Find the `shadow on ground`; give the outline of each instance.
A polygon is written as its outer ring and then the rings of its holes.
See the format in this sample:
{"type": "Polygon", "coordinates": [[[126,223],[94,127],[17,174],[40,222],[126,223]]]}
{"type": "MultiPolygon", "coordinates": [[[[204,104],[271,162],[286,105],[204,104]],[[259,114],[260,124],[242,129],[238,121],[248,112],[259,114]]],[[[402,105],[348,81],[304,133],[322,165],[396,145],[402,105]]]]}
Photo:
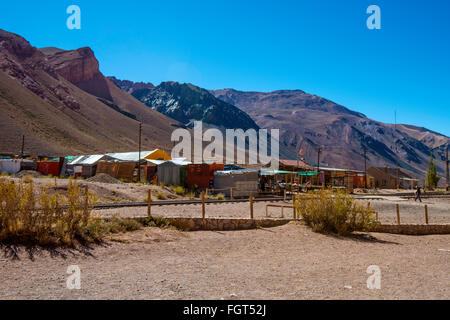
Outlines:
{"type": "Polygon", "coordinates": [[[401,245],[400,243],[391,241],[383,240],[377,238],[369,234],[363,233],[351,234],[346,236],[342,236],[335,234],[328,233],[323,235],[328,236],[337,239],[343,240],[347,240],[359,242],[370,243],[393,244],[391,245],[401,245]]]}
{"type": "MultiPolygon", "coordinates": [[[[25,253],[30,260],[34,261],[36,256],[43,255],[41,254],[47,253],[53,258],[60,258],[67,259],[68,256],[74,256],[81,255],[93,257],[92,251],[94,248],[92,244],[83,244],[76,247],[71,248],[65,247],[47,246],[31,245],[22,245],[6,243],[0,243],[0,252],[3,252],[4,257],[8,259],[15,260],[21,260],[21,254],[25,253]]],[[[106,243],[96,243],[95,246],[101,246],[106,247],[109,245],[106,243]]]]}

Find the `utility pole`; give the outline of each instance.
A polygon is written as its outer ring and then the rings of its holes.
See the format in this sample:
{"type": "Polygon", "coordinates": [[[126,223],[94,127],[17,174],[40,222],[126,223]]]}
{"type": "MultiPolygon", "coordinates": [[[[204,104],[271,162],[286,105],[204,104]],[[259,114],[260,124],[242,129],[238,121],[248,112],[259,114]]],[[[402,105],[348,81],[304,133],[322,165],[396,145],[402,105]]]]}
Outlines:
{"type": "Polygon", "coordinates": [[[21,153],[21,157],[23,160],[24,156],[24,147],[25,139],[25,135],[23,135],[22,138],[21,153]]]}
{"type": "Polygon", "coordinates": [[[322,151],[321,147],[319,145],[318,152],[318,157],[317,168],[318,176],[317,174],[318,178],[318,183],[320,183],[320,154],[322,151]]]}
{"type": "Polygon", "coordinates": [[[367,161],[366,154],[367,150],[366,147],[363,147],[364,153],[364,188],[367,189],[367,163],[366,159],[367,161]]]}
{"type": "Polygon", "coordinates": [[[142,128],[142,124],[140,121],[139,126],[139,145],[138,168],[138,182],[142,181],[141,180],[141,138],[142,128]]]}
{"type": "Polygon", "coordinates": [[[399,173],[398,156],[397,139],[395,136],[397,133],[397,128],[396,130],[397,125],[396,116],[396,109],[394,113],[395,119],[395,126],[394,124],[395,132],[394,137],[395,141],[396,159],[396,181],[397,191],[399,188],[399,173]]]}
{"type": "Polygon", "coordinates": [[[449,167],[448,150],[448,145],[447,143],[446,154],[446,190],[448,193],[449,189],[449,167]]]}
{"type": "Polygon", "coordinates": [[[319,147],[318,150],[318,155],[317,168],[317,172],[321,171],[320,170],[320,154],[322,151],[321,147],[319,147]]]}

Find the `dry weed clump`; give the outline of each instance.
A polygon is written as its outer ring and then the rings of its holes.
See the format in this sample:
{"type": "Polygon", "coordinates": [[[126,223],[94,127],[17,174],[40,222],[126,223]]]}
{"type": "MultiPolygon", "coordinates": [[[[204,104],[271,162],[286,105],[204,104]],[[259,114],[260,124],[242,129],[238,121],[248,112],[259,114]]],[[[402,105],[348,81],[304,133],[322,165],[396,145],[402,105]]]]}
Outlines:
{"type": "Polygon", "coordinates": [[[5,243],[72,246],[77,242],[92,241],[87,232],[90,221],[90,213],[95,197],[91,194],[86,195],[79,185],[70,180],[66,194],[50,194],[49,189],[51,184],[43,185],[37,191],[33,182],[27,179],[16,182],[0,178],[0,241],[5,243]]]}
{"type": "Polygon", "coordinates": [[[370,231],[373,226],[377,223],[375,217],[375,211],[369,207],[357,202],[354,197],[342,191],[334,192],[330,190],[322,190],[320,191],[311,193],[306,196],[297,196],[295,204],[297,215],[302,217],[304,221],[307,225],[312,227],[313,231],[317,232],[334,233],[341,235],[347,235],[355,231],[370,231]]]}
{"type": "Polygon", "coordinates": [[[162,191],[158,191],[157,194],[157,199],[164,200],[166,199],[166,197],[162,191]]]}

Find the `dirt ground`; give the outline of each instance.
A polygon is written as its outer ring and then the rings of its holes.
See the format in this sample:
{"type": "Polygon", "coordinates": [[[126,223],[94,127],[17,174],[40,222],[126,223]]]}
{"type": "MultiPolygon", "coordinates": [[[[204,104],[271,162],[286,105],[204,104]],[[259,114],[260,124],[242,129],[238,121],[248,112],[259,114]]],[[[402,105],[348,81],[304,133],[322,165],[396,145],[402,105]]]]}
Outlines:
{"type": "MultiPolygon", "coordinates": [[[[297,222],[274,228],[223,232],[205,231],[185,232],[169,229],[148,228],[125,234],[115,235],[104,244],[76,250],[31,248],[0,246],[0,299],[450,299],[450,235],[411,236],[373,233],[356,235],[348,238],[313,233],[309,228],[297,222]],[[68,265],[78,265],[81,270],[81,290],[66,289],[67,271],[68,265]],[[371,265],[378,265],[381,271],[381,290],[369,290],[365,282],[370,275],[365,271],[371,265]]],[[[396,198],[361,200],[378,210],[381,223],[396,223],[395,203],[400,205],[401,223],[424,224],[424,205],[428,204],[430,223],[450,223],[450,201],[446,199],[424,199],[422,203],[396,198]]],[[[110,201],[143,201],[147,194],[148,186],[138,185],[89,183],[89,188],[110,201]]],[[[249,203],[220,203],[207,205],[206,214],[210,217],[249,217],[249,203]]],[[[201,216],[201,205],[181,205],[177,206],[152,206],[152,214],[159,216],[201,216]]],[[[94,213],[104,216],[120,215],[126,217],[147,215],[147,208],[98,209],[94,213]]],[[[254,217],[265,217],[265,202],[254,202],[254,217]]],[[[55,190],[67,188],[67,180],[58,179],[55,190]]],[[[172,191],[159,187],[152,187],[152,193],[163,192],[169,195],[172,191]]],[[[270,217],[280,217],[280,208],[270,208],[270,217]]],[[[35,179],[42,183],[54,183],[53,179],[35,179]]],[[[292,217],[292,209],[284,209],[285,217],[292,217]]]]}
{"type": "MultiPolygon", "coordinates": [[[[152,199],[158,200],[158,192],[163,197],[159,200],[178,199],[187,199],[187,197],[177,195],[175,192],[168,187],[164,187],[153,185],[148,185],[133,183],[123,183],[117,180],[117,183],[111,183],[93,182],[81,179],[83,180],[74,180],[81,186],[88,186],[90,192],[96,195],[97,201],[99,203],[137,202],[142,202],[147,201],[148,194],[148,190],[151,189],[152,195],[152,199]]],[[[48,178],[44,176],[38,178],[32,178],[38,191],[41,185],[47,185],[50,189],[51,192],[66,193],[69,179],[62,179],[48,178]]],[[[18,180],[20,179],[11,177],[7,179],[18,180]]]]}
{"type": "MultiPolygon", "coordinates": [[[[368,203],[379,213],[379,219],[381,223],[388,224],[397,223],[396,204],[398,203],[400,207],[401,224],[425,224],[425,213],[424,204],[428,205],[429,224],[446,224],[450,223],[450,199],[424,199],[422,203],[402,199],[401,198],[389,200],[360,200],[361,202],[368,203]]],[[[206,217],[249,217],[250,214],[249,203],[228,203],[206,204],[206,217]]],[[[201,217],[201,205],[179,205],[175,206],[152,206],[152,215],[168,217],[201,217]]],[[[114,209],[96,210],[95,213],[105,216],[112,216],[116,215],[124,217],[143,216],[147,215],[147,207],[136,207],[134,208],[120,208],[114,209]]],[[[254,202],[254,217],[265,217],[266,211],[266,205],[270,202],[254,202]]],[[[269,208],[269,217],[281,217],[281,208],[269,208]]],[[[285,208],[284,213],[285,217],[292,217],[292,209],[285,208]]],[[[284,205],[291,205],[291,202],[274,202],[270,204],[284,205]]]]}
{"type": "Polygon", "coordinates": [[[41,249],[29,250],[22,248],[1,248],[0,269],[0,299],[450,299],[450,235],[410,236],[374,233],[346,238],[313,233],[310,229],[298,223],[290,223],[276,228],[226,232],[201,231],[197,232],[184,232],[168,229],[148,228],[134,232],[115,236],[115,240],[102,245],[78,251],[45,251],[41,249]],[[66,288],[67,271],[68,265],[78,265],[81,270],[81,290],[71,290],[66,288]],[[378,265],[381,271],[381,289],[368,289],[366,282],[369,276],[366,272],[369,265],[378,265]]]}

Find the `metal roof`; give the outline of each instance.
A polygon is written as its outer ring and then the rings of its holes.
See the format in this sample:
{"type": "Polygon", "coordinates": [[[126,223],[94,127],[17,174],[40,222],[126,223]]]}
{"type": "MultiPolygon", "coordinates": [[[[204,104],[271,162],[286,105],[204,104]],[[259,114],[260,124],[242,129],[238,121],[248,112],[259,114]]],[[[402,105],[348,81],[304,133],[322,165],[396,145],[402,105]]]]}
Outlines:
{"type": "Polygon", "coordinates": [[[95,164],[106,156],[104,155],[88,155],[86,156],[79,156],[77,157],[68,164],[70,165],[93,165],[95,164]]]}
{"type": "Polygon", "coordinates": [[[310,165],[305,161],[300,159],[298,160],[292,160],[284,159],[280,159],[279,162],[281,164],[288,166],[296,167],[304,169],[313,169],[311,165],[310,165]],[[298,162],[298,166],[297,164],[298,162]]]}
{"type": "Polygon", "coordinates": [[[238,174],[242,174],[254,172],[258,172],[260,170],[256,169],[240,169],[238,170],[214,171],[214,175],[225,175],[238,174]]]}
{"type": "Polygon", "coordinates": [[[141,151],[140,158],[139,160],[139,152],[135,152],[117,153],[110,153],[106,155],[110,157],[116,159],[120,161],[129,162],[139,162],[137,161],[142,160],[146,157],[152,153],[156,151],[157,150],[154,150],[150,151],[141,151]]]}

